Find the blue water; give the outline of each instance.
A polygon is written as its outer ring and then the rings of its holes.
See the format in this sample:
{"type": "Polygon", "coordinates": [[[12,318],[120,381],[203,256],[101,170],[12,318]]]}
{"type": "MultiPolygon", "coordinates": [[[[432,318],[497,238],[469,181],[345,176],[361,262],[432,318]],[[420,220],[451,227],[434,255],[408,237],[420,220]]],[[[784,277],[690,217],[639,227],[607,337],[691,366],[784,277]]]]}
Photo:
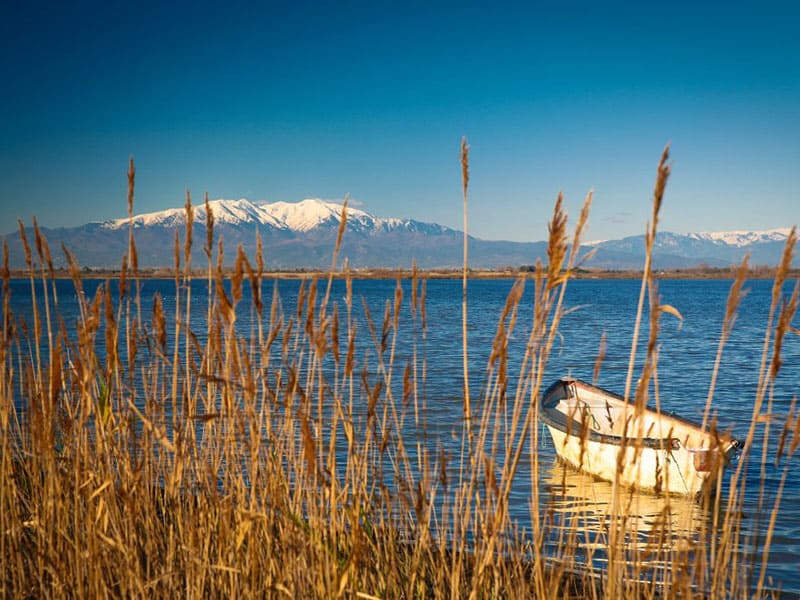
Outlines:
{"type": "MultiPolygon", "coordinates": [[[[660,320],[658,376],[661,408],[700,421],[721,331],[730,280],[667,280],[658,282],[661,301],[680,311],[682,321],[667,313],[660,320]]],[[[621,393],[624,389],[640,286],[639,280],[580,280],[569,282],[565,300],[567,310],[545,372],[544,384],[566,373],[591,382],[601,338],[605,335],[606,349],[598,384],[621,393]]],[[[404,296],[395,361],[399,381],[405,364],[412,358],[414,333],[420,358],[425,358],[426,374],[424,389],[428,437],[424,443],[458,452],[462,418],[462,391],[461,280],[432,280],[427,282],[427,328],[423,340],[419,316],[412,319],[410,282],[402,282],[404,296]]],[[[772,292],[772,281],[748,281],[734,329],[724,351],[713,403],[720,426],[743,440],[751,421],[772,292]]],[[[468,346],[472,396],[478,401],[486,383],[486,367],[500,315],[513,282],[509,280],[474,280],[469,282],[468,346]]],[[[792,476],[800,466],[797,454],[789,462],[790,473],[783,494],[771,548],[768,574],[775,586],[800,596],[800,478],[792,476]]],[[[353,314],[359,325],[360,347],[356,357],[375,368],[377,351],[370,346],[363,305],[369,307],[379,338],[386,301],[393,301],[397,282],[386,280],[355,280],[353,284],[353,314]]],[[[786,415],[800,388],[800,335],[787,334],[781,353],[783,365],[774,385],[772,413],[786,415]]],[[[510,343],[509,373],[513,379],[525,346],[532,318],[533,284],[529,282],[520,307],[517,326],[510,343]]],[[[766,526],[766,518],[757,519],[760,474],[757,467],[746,472],[748,494],[743,525],[752,535],[766,526]]],[[[263,288],[266,315],[276,291],[286,315],[295,311],[300,281],[266,281],[263,288]]],[[[168,322],[175,300],[174,281],[147,280],[142,282],[143,314],[150,319],[153,293],[162,294],[168,322]]],[[[202,344],[206,328],[206,283],[198,280],[192,284],[193,309],[190,324],[202,344]]],[[[523,471],[512,494],[511,516],[523,525],[529,517],[530,476],[523,471]]],[[[71,281],[58,281],[59,311],[70,331],[78,317],[77,298],[71,281]]],[[[544,503],[553,500],[554,462],[553,448],[544,441],[537,450],[545,472],[540,487],[544,503]]],[[[31,323],[30,282],[12,281],[11,310],[31,323]]],[[[237,327],[243,336],[250,335],[254,324],[247,284],[243,301],[238,310],[237,327]]],[[[773,506],[785,461],[769,470],[764,487],[767,511],[773,506]]],[[[330,297],[344,317],[345,282],[335,280],[330,297]]],[[[763,428],[759,428],[751,451],[757,466],[763,447],[763,428]]],[[[777,431],[774,427],[767,450],[771,465],[775,460],[777,431]]],[[[639,370],[648,334],[646,319],[640,337],[639,370]]],[[[92,297],[100,281],[84,281],[86,296],[92,297]]],[[[324,295],[325,282],[319,282],[318,296],[324,295]]],[[[111,281],[114,294],[118,283],[111,281]]],[[[789,284],[783,294],[792,293],[789,284]]],[[[800,327],[796,317],[792,326],[800,327]]]]}

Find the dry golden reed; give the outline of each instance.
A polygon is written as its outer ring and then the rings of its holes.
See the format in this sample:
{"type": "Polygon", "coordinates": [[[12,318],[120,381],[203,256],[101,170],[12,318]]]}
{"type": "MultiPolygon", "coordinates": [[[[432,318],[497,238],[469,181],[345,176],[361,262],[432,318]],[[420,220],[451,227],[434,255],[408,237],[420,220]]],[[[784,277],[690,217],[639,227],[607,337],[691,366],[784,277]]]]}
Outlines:
{"type": "Polygon", "coordinates": [[[191,266],[191,251],[193,239],[194,209],[192,204],[190,191],[186,190],[185,211],[186,224],[185,229],[184,252],[184,266],[187,276],[190,272],[191,266]]]}
{"type": "Polygon", "coordinates": [[[652,256],[657,230],[658,218],[666,186],[671,170],[668,163],[669,157],[669,144],[664,149],[657,170],[656,183],[654,188],[651,220],[647,228],[645,236],[645,259],[642,282],[634,325],[634,330],[625,387],[624,396],[626,400],[630,398],[631,386],[639,335],[640,325],[643,313],[645,293],[652,280],[652,256]]]}
{"type": "Polygon", "coordinates": [[[547,275],[548,287],[552,289],[558,286],[561,280],[561,275],[568,248],[566,227],[567,223],[567,215],[563,208],[563,193],[559,193],[556,202],[552,218],[548,225],[549,234],[547,251],[548,263],[548,271],[547,275]]]}
{"type": "Polygon", "coordinates": [[[206,243],[204,247],[204,251],[209,261],[212,261],[212,256],[214,245],[213,241],[214,239],[214,216],[209,201],[208,193],[206,191],[204,201],[206,221],[205,223],[206,229],[206,243]]]}
{"type": "Polygon", "coordinates": [[[472,413],[470,391],[468,361],[468,321],[467,306],[468,254],[468,213],[467,209],[469,177],[469,148],[466,137],[462,137],[461,146],[461,166],[463,201],[463,261],[462,284],[462,345],[463,387],[463,411],[467,434],[467,442],[471,453],[472,437],[471,417],[472,413]]]}
{"type": "MultiPolygon", "coordinates": [[[[260,236],[253,260],[238,246],[232,273],[225,272],[222,238],[214,256],[214,215],[206,193],[207,320],[197,332],[192,322],[192,264],[194,206],[186,193],[184,240],[176,230],[174,252],[175,299],[153,294],[149,318],[142,320],[140,292],[125,294],[138,272],[133,225],[134,164],[128,170],[129,247],[117,296],[107,281],[88,299],[76,258],[62,245],[78,304],[78,317],[70,324],[60,317],[47,241],[34,221],[37,267],[22,224],[20,228],[31,287],[34,327],[12,312],[8,245],[3,244],[3,324],[0,337],[0,590],[9,597],[554,598],[745,598],[768,595],[766,573],[782,496],[800,440],[800,418],[796,401],[783,417],[772,403],[774,381],[784,367],[782,351],[798,307],[798,287],[783,298],[796,234],[792,233],[777,273],[748,442],[773,427],[778,456],[757,456],[753,466],[775,468],[781,477],[777,496],[761,495],[758,537],[742,525],[745,465],[756,453],[746,450],[732,474],[730,489],[714,488],[696,503],[669,499],[644,532],[637,524],[636,494],[616,486],[603,521],[606,529],[586,547],[587,525],[556,500],[539,496],[554,466],[541,462],[537,402],[566,307],[565,293],[576,268],[586,258],[579,242],[588,222],[593,194],[588,193],[571,237],[561,194],[549,223],[548,264],[537,263],[532,282],[521,276],[511,288],[497,322],[480,393],[470,396],[467,349],[467,253],[468,145],[462,140],[461,163],[465,232],[462,309],[464,418],[441,437],[427,418],[441,406],[427,406],[429,312],[425,277],[413,264],[410,282],[399,282],[374,319],[364,298],[359,305],[347,259],[339,266],[348,217],[345,200],[324,295],[316,279],[301,282],[297,296],[286,303],[275,287],[268,312],[264,310],[265,267],[260,236]],[[676,541],[674,505],[703,513],[699,534],[676,541]],[[518,488],[529,489],[529,526],[523,530],[511,515],[518,488]],[[525,330],[523,356],[511,356],[511,340],[525,330]],[[344,296],[331,293],[335,270],[344,278],[344,296]],[[245,276],[253,302],[243,302],[245,276]],[[749,556],[741,554],[745,544],[758,550],[749,556]]],[[[650,267],[658,219],[670,169],[668,147],[659,161],[632,355],[636,352],[640,319],[650,319],[646,356],[637,373],[636,401],[659,401],[659,318],[679,314],[661,299],[650,267]]],[[[713,431],[714,382],[742,300],[748,262],[744,260],[731,287],[703,418],[713,431]]],[[[593,370],[596,381],[607,349],[603,336],[593,370]]],[[[554,477],[566,492],[570,472],[557,468],[554,477]]],[[[632,356],[626,387],[635,379],[632,356]]]]}

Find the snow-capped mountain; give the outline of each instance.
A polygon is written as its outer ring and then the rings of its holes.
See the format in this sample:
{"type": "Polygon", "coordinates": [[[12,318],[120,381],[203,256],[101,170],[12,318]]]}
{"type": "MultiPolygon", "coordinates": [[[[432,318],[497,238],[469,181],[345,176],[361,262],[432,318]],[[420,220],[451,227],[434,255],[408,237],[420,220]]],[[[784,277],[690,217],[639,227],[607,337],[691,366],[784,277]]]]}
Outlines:
{"type": "MultiPolygon", "coordinates": [[[[262,238],[266,263],[271,268],[317,268],[329,266],[342,215],[342,204],[318,199],[308,199],[298,202],[253,202],[247,199],[231,200],[220,199],[208,202],[214,217],[214,241],[223,240],[225,262],[229,265],[234,259],[239,244],[251,257],[256,250],[256,230],[262,238]]],[[[347,206],[347,230],[339,255],[354,267],[409,267],[414,260],[422,268],[445,267],[461,263],[462,234],[443,225],[399,218],[380,218],[360,209],[347,206]]],[[[82,266],[110,268],[118,267],[127,250],[129,229],[132,223],[136,242],[139,266],[143,268],[172,266],[174,259],[175,230],[183,240],[187,211],[181,207],[88,224],[74,228],[42,229],[51,247],[57,250],[62,242],[73,252],[82,266]]],[[[204,251],[207,218],[205,204],[193,205],[193,264],[202,264],[206,259],[204,251]]],[[[17,232],[6,235],[11,251],[11,264],[16,267],[24,266],[24,256],[17,232]]],[[[473,240],[477,249],[489,244],[490,261],[502,260],[502,255],[493,255],[502,244],[473,240]]],[[[58,252],[53,252],[57,263],[65,264],[58,252]]]]}
{"type": "MultiPolygon", "coordinates": [[[[208,203],[217,224],[239,225],[247,223],[255,223],[279,229],[299,231],[307,231],[327,222],[339,222],[342,209],[341,205],[314,199],[307,199],[297,203],[278,202],[270,204],[264,203],[254,203],[247,199],[231,200],[218,199],[208,203]]],[[[183,225],[186,221],[186,210],[182,207],[137,215],[133,219],[134,228],[146,227],[183,225]]],[[[109,229],[127,229],[131,221],[127,217],[103,222],[102,227],[109,229]]],[[[206,209],[204,203],[193,207],[194,223],[206,224],[206,209]]],[[[347,211],[355,217],[370,216],[360,211],[351,209],[347,211]]]]}
{"type": "MultiPolygon", "coordinates": [[[[685,268],[703,265],[714,267],[726,267],[741,262],[745,255],[750,254],[750,264],[775,266],[780,261],[790,228],[761,231],[748,231],[708,232],[681,234],[666,232],[657,233],[653,253],[653,261],[655,268],[666,269],[685,268]]],[[[589,264],[596,267],[614,269],[641,268],[645,247],[645,237],[641,235],[586,244],[597,252],[589,264]]]]}
{"type": "MultiPolygon", "coordinates": [[[[222,199],[209,202],[214,218],[214,242],[223,241],[225,263],[230,265],[240,244],[250,257],[256,252],[256,232],[262,237],[265,261],[269,268],[323,268],[329,266],[342,215],[342,204],[318,199],[272,203],[222,199]]],[[[381,267],[408,268],[414,261],[422,268],[456,268],[462,265],[463,233],[441,225],[407,219],[378,217],[354,207],[347,207],[347,228],[339,255],[355,268],[381,267]]],[[[42,230],[50,245],[56,263],[63,265],[65,261],[58,250],[62,243],[72,251],[82,266],[117,268],[128,249],[128,228],[133,224],[140,268],[173,266],[176,230],[182,243],[185,230],[186,210],[182,207],[101,222],[94,222],[78,227],[42,230]]],[[[656,236],[653,263],[656,269],[686,268],[701,265],[724,267],[739,263],[747,252],[753,265],[777,265],[790,229],[774,229],[767,231],[740,231],[679,234],[664,232],[656,236]]],[[[546,242],[487,241],[471,237],[469,241],[470,266],[474,268],[512,268],[547,261],[546,242]]],[[[584,266],[611,269],[641,269],[644,261],[644,235],[584,244],[584,256],[591,249],[594,253],[584,266]]],[[[192,260],[194,265],[205,265],[206,207],[202,204],[193,207],[194,237],[192,260]]],[[[9,244],[11,267],[24,267],[25,261],[19,232],[4,236],[9,244]]]]}
{"type": "Polygon", "coordinates": [[[688,234],[689,237],[726,244],[733,246],[742,247],[753,244],[769,242],[785,242],[790,232],[790,228],[779,228],[762,231],[753,231],[741,230],[722,232],[705,232],[688,234]]]}
{"type": "MultiPolygon", "coordinates": [[[[254,224],[293,233],[305,233],[319,228],[332,226],[338,228],[341,219],[343,206],[339,203],[317,199],[307,199],[297,202],[254,203],[247,199],[231,200],[218,199],[208,202],[216,224],[236,226],[254,224]]],[[[445,227],[406,219],[376,217],[362,210],[347,206],[347,224],[349,230],[364,232],[369,231],[389,231],[394,229],[446,231],[445,227]]],[[[184,225],[186,221],[186,208],[175,208],[133,216],[133,228],[152,227],[171,227],[184,225]]],[[[101,222],[101,227],[111,230],[127,229],[132,221],[128,217],[101,222]]],[[[204,226],[207,218],[205,204],[193,206],[193,222],[204,226]]]]}

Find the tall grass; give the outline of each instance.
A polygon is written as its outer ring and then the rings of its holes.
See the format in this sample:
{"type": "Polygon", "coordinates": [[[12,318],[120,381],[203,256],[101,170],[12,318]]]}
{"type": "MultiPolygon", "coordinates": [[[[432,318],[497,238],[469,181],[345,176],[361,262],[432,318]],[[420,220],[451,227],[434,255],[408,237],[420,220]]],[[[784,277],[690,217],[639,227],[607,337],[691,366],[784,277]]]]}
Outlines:
{"type": "MultiPolygon", "coordinates": [[[[540,462],[537,397],[565,308],[565,293],[576,266],[592,199],[589,193],[570,240],[561,195],[549,223],[548,264],[537,264],[532,281],[516,281],[498,318],[483,392],[471,405],[464,327],[464,414],[459,455],[429,444],[426,397],[427,286],[414,267],[408,299],[399,281],[381,316],[356,303],[348,264],[337,274],[345,280],[345,297],[333,300],[330,290],[346,222],[346,203],[324,293],[316,280],[303,281],[291,310],[274,293],[269,307],[262,302],[265,279],[262,241],[253,260],[238,249],[232,275],[223,273],[223,239],[215,240],[213,214],[205,197],[206,299],[192,298],[193,205],[187,192],[185,231],[176,231],[174,259],[175,304],[168,309],[160,296],[142,299],[133,227],[115,295],[109,280],[91,297],[84,296],[80,268],[66,250],[81,315],[74,324],[61,318],[49,246],[34,222],[36,257],[21,225],[30,282],[33,327],[12,311],[8,248],[3,251],[3,318],[0,342],[0,587],[3,596],[272,597],[444,598],[525,597],[749,597],[766,593],[766,565],[790,458],[800,444],[800,416],[793,405],[788,415],[773,414],[773,384],[781,365],[780,350],[797,308],[798,288],[785,300],[782,290],[796,238],[793,230],[775,282],[747,448],[751,447],[757,428],[781,432],[775,467],[782,469],[781,490],[772,506],[760,495],[766,523],[756,540],[742,524],[745,474],[754,453],[746,449],[726,489],[718,484],[698,500],[647,496],[540,462]],[[530,529],[523,529],[509,516],[513,485],[530,476],[530,529]],[[509,357],[509,341],[524,318],[530,331],[521,361],[509,357]],[[594,528],[585,508],[573,510],[584,488],[589,489],[604,527],[594,528]],[[207,302],[205,331],[194,331],[189,323],[195,302],[207,302]],[[756,546],[763,561],[745,559],[741,549],[745,541],[756,546]],[[540,499],[541,479],[552,480],[554,500],[540,499]],[[413,349],[410,360],[401,362],[396,351],[401,340],[413,349]],[[522,303],[525,285],[534,286],[533,305],[522,303]]],[[[660,302],[650,264],[659,210],[669,172],[666,149],[659,166],[626,392],[639,410],[647,402],[658,404],[658,319],[676,310],[660,302]],[[636,347],[648,292],[650,324],[646,356],[634,387],[636,347]]],[[[704,425],[716,427],[711,411],[717,374],[742,294],[746,261],[732,286],[707,398],[704,425]]],[[[462,168],[466,228],[468,161],[463,143],[462,168]]],[[[132,223],[135,169],[130,161],[128,211],[132,223]]],[[[763,487],[770,456],[755,456],[763,487]]],[[[604,345],[602,340],[594,377],[599,377],[604,345]]]]}

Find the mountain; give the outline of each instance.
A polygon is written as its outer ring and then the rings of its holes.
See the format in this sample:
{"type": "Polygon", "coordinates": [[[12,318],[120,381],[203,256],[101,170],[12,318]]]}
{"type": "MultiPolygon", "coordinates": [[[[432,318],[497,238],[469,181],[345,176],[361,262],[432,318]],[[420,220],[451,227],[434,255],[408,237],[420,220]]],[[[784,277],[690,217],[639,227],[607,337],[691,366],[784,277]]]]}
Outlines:
{"type": "MultiPolygon", "coordinates": [[[[256,250],[256,230],[262,238],[266,266],[271,269],[326,268],[330,266],[341,219],[341,204],[310,198],[299,202],[255,203],[245,199],[211,201],[209,205],[214,216],[214,241],[224,240],[224,263],[230,265],[234,261],[238,244],[252,258],[256,250]]],[[[353,268],[385,267],[390,268],[409,268],[415,260],[420,268],[447,268],[462,265],[463,233],[441,225],[408,219],[379,218],[357,208],[347,207],[347,229],[342,241],[340,260],[347,258],[353,268]]],[[[131,219],[126,217],[69,228],[41,229],[51,248],[55,264],[63,266],[65,261],[59,249],[62,242],[74,253],[80,265],[96,268],[117,268],[127,250],[131,219]]],[[[187,213],[183,207],[133,216],[132,220],[140,269],[174,265],[175,232],[179,233],[182,257],[187,213]]],[[[490,268],[523,264],[544,255],[545,243],[494,242],[469,238],[470,264],[475,268],[490,268]]],[[[206,242],[206,210],[204,205],[193,206],[193,265],[207,264],[203,248],[206,242]]],[[[11,267],[24,267],[24,255],[18,231],[5,236],[9,245],[11,267]]],[[[32,231],[27,234],[32,245],[32,231]]]]}
{"type": "MultiPolygon", "coordinates": [[[[341,219],[342,205],[317,199],[308,199],[295,203],[260,203],[240,200],[216,200],[209,203],[214,216],[214,239],[224,241],[224,263],[231,265],[239,243],[251,259],[256,251],[256,231],[261,235],[267,269],[326,268],[330,265],[341,219]]],[[[347,207],[347,226],[340,252],[340,261],[347,259],[353,268],[409,268],[414,260],[422,268],[457,268],[462,264],[463,234],[445,226],[408,219],[380,218],[353,207],[347,207]]],[[[127,250],[129,230],[132,222],[140,268],[170,267],[174,264],[175,234],[179,235],[182,260],[186,218],[185,208],[174,208],[127,218],[89,223],[78,227],[41,229],[50,244],[55,264],[62,267],[66,263],[59,249],[62,243],[74,253],[80,265],[95,268],[117,268],[127,250]]],[[[776,265],[780,259],[789,229],[778,229],[764,232],[746,231],[682,234],[664,232],[657,235],[654,253],[654,267],[658,269],[685,268],[700,265],[723,267],[740,262],[745,253],[751,252],[751,264],[776,265]]],[[[513,268],[546,260],[546,242],[490,241],[469,237],[469,263],[472,268],[513,268]]],[[[590,251],[595,252],[584,266],[608,269],[641,269],[644,258],[644,235],[589,243],[582,248],[583,257],[590,251]]],[[[193,208],[193,265],[206,265],[204,250],[207,218],[205,205],[193,208]]],[[[18,231],[4,236],[9,245],[11,267],[22,267],[26,263],[18,231]]],[[[33,247],[32,234],[29,230],[28,237],[33,247]]]]}
{"type": "MultiPolygon", "coordinates": [[[[749,264],[776,266],[780,261],[790,228],[761,231],[737,231],[679,234],[668,232],[657,233],[653,253],[653,266],[657,269],[669,269],[686,268],[704,265],[712,267],[727,267],[741,262],[746,254],[750,254],[749,264]]],[[[588,264],[595,268],[614,269],[638,269],[642,268],[645,249],[645,239],[642,235],[586,244],[586,248],[595,248],[595,254],[588,264]]],[[[799,263],[795,258],[794,265],[799,263]]]]}
{"type": "MultiPolygon", "coordinates": [[[[257,225],[263,228],[299,234],[332,228],[337,230],[341,220],[342,206],[337,203],[314,199],[308,199],[295,203],[284,202],[266,203],[254,203],[246,199],[234,200],[215,200],[209,202],[216,226],[244,226],[257,225]]],[[[416,231],[438,234],[448,229],[439,225],[424,223],[407,219],[379,218],[356,208],[348,207],[347,213],[348,231],[362,233],[397,230],[416,231]]],[[[187,211],[182,207],[133,216],[133,228],[185,226],[187,211]]],[[[103,228],[111,230],[128,230],[131,221],[128,217],[100,223],[103,228]]],[[[206,211],[204,204],[193,208],[194,215],[193,222],[205,227],[206,211]]]]}

